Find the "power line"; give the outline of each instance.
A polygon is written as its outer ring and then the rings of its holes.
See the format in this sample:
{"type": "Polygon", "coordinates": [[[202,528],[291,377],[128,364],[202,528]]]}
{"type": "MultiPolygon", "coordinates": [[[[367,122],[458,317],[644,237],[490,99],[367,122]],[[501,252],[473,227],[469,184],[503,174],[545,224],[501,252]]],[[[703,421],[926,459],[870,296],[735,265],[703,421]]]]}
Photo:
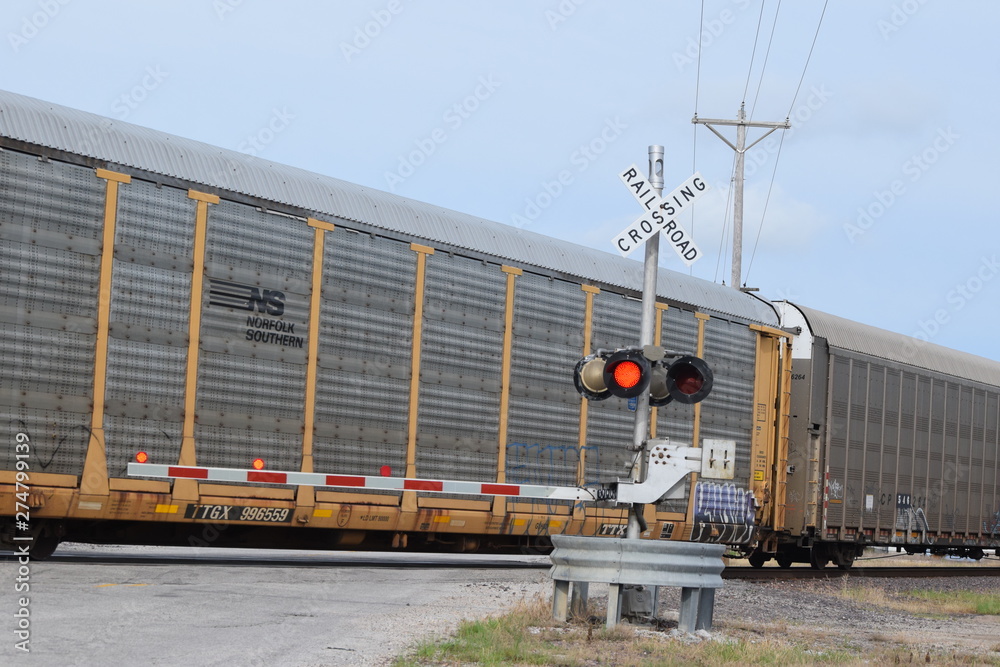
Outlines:
{"type": "Polygon", "coordinates": [[[785,133],[782,133],[775,159],[770,181],[761,216],[761,219],[748,266],[746,276],[748,281],[759,242],[762,231],[764,221],[775,179],[775,176],[785,136],[785,133]]]}
{"type": "Polygon", "coordinates": [[[763,16],[764,6],[766,4],[766,0],[762,0],[760,14],[759,14],[757,27],[755,35],[755,39],[749,66],[745,87],[743,94],[742,101],[745,105],[746,100],[746,96],[748,89],[753,67],[759,34],[763,16]]]}
{"type": "Polygon", "coordinates": [[[702,47],[701,44],[704,22],[704,0],[702,0],[701,5],[699,31],[699,40],[697,57],[696,74],[695,108],[695,115],[697,115],[699,99],[700,85],[700,76],[701,54],[702,47]]]}
{"type": "Polygon", "coordinates": [[[826,11],[829,0],[825,0],[824,4],[810,48],[802,73],[790,106],[787,116],[790,116],[799,93],[811,58],[826,11]]]}
{"type": "Polygon", "coordinates": [[[757,86],[754,97],[754,101],[751,108],[749,119],[753,119],[755,107],[758,100],[762,84],[764,74],[769,58],[770,49],[773,43],[773,38],[776,27],[777,19],[780,12],[781,0],[778,1],[770,34],[768,40],[767,48],[765,53],[764,62],[761,68],[757,86]]]}
{"type": "MultiPolygon", "coordinates": [[[[748,280],[762,231],[764,220],[772,191],[785,136],[783,132],[775,158],[770,181],[753,249],[747,271],[748,280]]],[[[825,0],[824,4],[803,70],[786,117],[786,122],[790,116],[804,80],[825,14],[829,0],[825,0]]],[[[777,13],[775,17],[776,23],[777,13]]]]}
{"type": "MultiPolygon", "coordinates": [[[[697,56],[696,73],[696,85],[694,109],[695,116],[697,116],[698,110],[700,87],[701,44],[701,36],[703,31],[704,17],[704,0],[701,0],[699,35],[699,44],[697,56]]],[[[697,127],[693,126],[692,153],[692,173],[697,173],[697,127]]],[[[695,217],[696,207],[692,205],[691,212],[691,233],[693,239],[696,233],[695,226],[695,217]]],[[[689,267],[689,274],[693,274],[693,267],[689,267]]]]}

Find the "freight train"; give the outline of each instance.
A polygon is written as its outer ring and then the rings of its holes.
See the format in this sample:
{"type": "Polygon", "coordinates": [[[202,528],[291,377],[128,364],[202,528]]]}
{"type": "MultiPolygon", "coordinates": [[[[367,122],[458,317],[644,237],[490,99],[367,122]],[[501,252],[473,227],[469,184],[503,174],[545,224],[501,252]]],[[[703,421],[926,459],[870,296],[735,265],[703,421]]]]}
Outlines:
{"type": "MultiPolygon", "coordinates": [[[[634,417],[626,400],[588,401],[574,388],[573,367],[584,355],[634,344],[639,336],[642,264],[523,230],[4,91],[0,96],[0,247],[3,271],[0,328],[6,347],[0,406],[8,443],[0,463],[0,542],[43,559],[63,541],[176,545],[475,551],[546,550],[551,534],[623,535],[627,511],[601,490],[629,475],[638,458],[631,445],[634,417]]],[[[760,566],[767,560],[847,567],[866,545],[895,545],[911,551],[948,550],[976,557],[999,546],[997,473],[1000,364],[889,334],[788,303],[778,303],[676,272],[661,271],[657,292],[655,344],[703,357],[715,375],[711,394],[695,406],[674,402],[654,408],[649,434],[658,441],[697,447],[716,442],[727,452],[727,480],[695,473],[641,510],[642,538],[722,542],[760,566]]]]}

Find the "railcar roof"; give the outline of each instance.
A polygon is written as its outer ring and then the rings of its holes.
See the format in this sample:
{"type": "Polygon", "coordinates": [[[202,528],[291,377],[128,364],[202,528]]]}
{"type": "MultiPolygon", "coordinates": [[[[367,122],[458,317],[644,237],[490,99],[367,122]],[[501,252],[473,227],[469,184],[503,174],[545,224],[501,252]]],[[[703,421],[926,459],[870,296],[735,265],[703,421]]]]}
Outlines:
{"type": "Polygon", "coordinates": [[[843,318],[797,304],[792,304],[804,314],[813,335],[826,338],[831,347],[869,355],[995,386],[1000,386],[1000,362],[978,356],[843,318]]]}
{"type": "MultiPolygon", "coordinates": [[[[240,153],[5,91],[0,91],[0,137],[185,181],[314,212],[317,217],[331,216],[379,229],[396,232],[507,261],[525,267],[534,267],[604,285],[642,291],[643,263],[554,238],[240,153]]],[[[662,268],[659,272],[658,296],[705,311],[776,326],[779,320],[772,306],[761,299],[721,285],[662,268]]]]}

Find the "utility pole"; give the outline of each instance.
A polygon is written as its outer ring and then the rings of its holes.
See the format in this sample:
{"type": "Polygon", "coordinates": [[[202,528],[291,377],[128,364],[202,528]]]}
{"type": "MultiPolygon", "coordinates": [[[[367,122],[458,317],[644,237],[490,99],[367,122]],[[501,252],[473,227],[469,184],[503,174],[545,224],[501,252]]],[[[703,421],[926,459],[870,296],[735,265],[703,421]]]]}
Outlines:
{"type": "Polygon", "coordinates": [[[790,122],[787,117],[784,122],[747,122],[744,106],[741,102],[737,120],[707,119],[700,119],[695,115],[691,123],[704,125],[736,152],[734,200],[734,223],[731,286],[736,289],[740,289],[742,284],[742,237],[743,217],[744,161],[745,152],[778,129],[790,129],[790,122]],[[771,128],[768,131],[748,146],[745,145],[747,127],[771,128]],[[737,140],[735,145],[712,126],[737,126],[737,140]]]}

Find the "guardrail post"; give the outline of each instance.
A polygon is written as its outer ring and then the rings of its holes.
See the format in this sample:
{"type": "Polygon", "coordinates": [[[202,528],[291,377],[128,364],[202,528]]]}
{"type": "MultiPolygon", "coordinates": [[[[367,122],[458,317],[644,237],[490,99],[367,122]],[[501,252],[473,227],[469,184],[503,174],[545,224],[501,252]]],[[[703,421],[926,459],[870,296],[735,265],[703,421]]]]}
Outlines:
{"type": "Polygon", "coordinates": [[[682,591],[679,618],[679,629],[684,632],[692,633],[698,630],[710,630],[712,626],[714,606],[714,600],[715,588],[688,588],[684,587],[682,591]]]}
{"type": "Polygon", "coordinates": [[[588,617],[588,607],[589,585],[587,582],[574,582],[571,584],[570,607],[570,611],[571,617],[586,620],[588,617]]]}
{"type": "Polygon", "coordinates": [[[609,628],[618,624],[621,620],[622,603],[623,585],[615,583],[609,584],[606,624],[609,628]]]}
{"type": "Polygon", "coordinates": [[[553,603],[553,616],[554,620],[561,622],[567,621],[569,617],[569,598],[571,582],[560,580],[554,580],[553,603]]]}
{"type": "Polygon", "coordinates": [[[553,596],[553,618],[558,621],[564,622],[571,618],[586,619],[587,615],[589,586],[588,582],[575,582],[555,580],[553,596]]]}

